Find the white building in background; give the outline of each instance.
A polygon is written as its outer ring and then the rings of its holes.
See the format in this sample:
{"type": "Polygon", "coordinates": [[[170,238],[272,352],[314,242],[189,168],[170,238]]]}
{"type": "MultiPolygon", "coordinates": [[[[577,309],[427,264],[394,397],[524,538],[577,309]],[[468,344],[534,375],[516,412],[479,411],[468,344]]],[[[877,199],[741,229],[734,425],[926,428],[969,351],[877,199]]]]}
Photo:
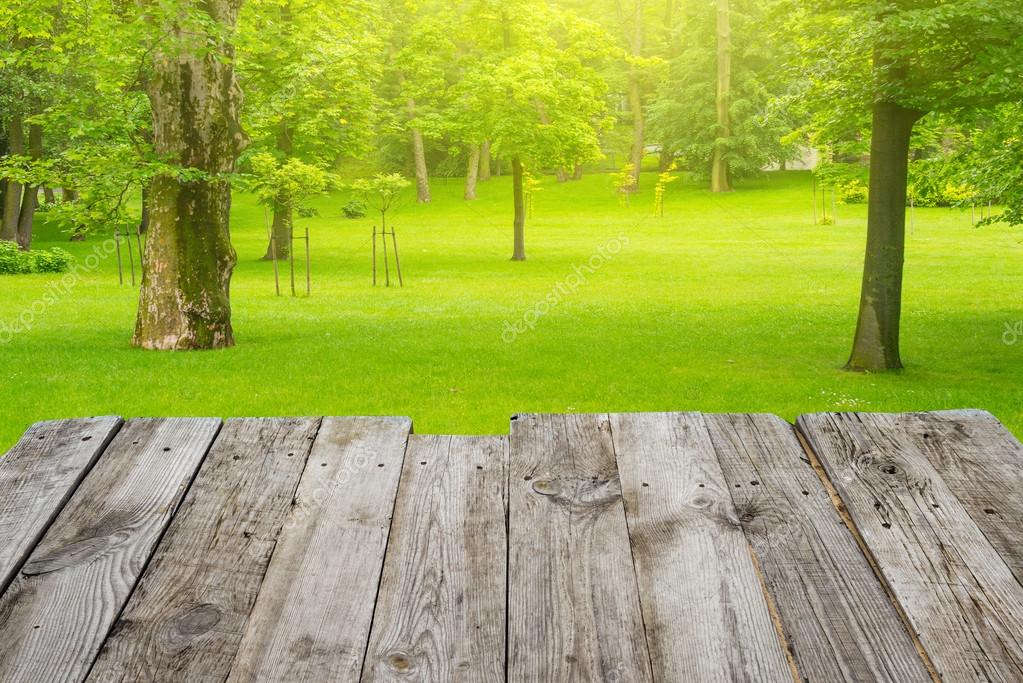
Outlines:
{"type": "MultiPolygon", "coordinates": [[[[786,170],[813,170],[816,166],[819,160],[819,154],[817,149],[799,146],[798,151],[798,155],[795,160],[787,162],[785,166],[786,170]]],[[[774,163],[765,167],[763,170],[768,171],[776,171],[780,170],[780,164],[774,163]]]]}

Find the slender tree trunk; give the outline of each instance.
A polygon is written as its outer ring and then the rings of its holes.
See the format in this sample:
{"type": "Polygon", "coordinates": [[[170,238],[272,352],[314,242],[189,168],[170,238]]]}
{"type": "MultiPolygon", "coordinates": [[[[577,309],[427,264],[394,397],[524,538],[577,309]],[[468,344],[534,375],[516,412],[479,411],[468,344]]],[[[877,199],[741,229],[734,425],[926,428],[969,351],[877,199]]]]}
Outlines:
{"type": "Polygon", "coordinates": [[[711,174],[711,188],[713,192],[728,192],[732,190],[729,165],[723,141],[731,137],[730,105],[731,97],[731,36],[729,0],[717,0],[716,14],[717,36],[717,91],[716,100],[717,122],[717,139],[713,155],[711,174]]]}
{"type": "Polygon", "coordinates": [[[662,142],[659,158],[658,167],[661,172],[666,172],[674,160],[674,151],[666,144],[662,142]]]}
{"type": "MultiPolygon", "coordinates": [[[[229,221],[231,198],[229,182],[221,177],[183,181],[170,174],[156,175],[151,188],[151,224],[145,251],[143,279],[133,345],[149,349],[215,349],[234,345],[229,291],[236,255],[230,240],[229,221]]],[[[156,53],[147,87],[153,114],[154,151],[185,166],[216,174],[230,173],[247,140],[238,122],[241,96],[233,70],[233,47],[219,42],[219,31],[198,35],[186,33],[180,26],[169,26],[173,42],[191,48],[175,54],[156,53]]],[[[205,0],[192,8],[207,12],[218,28],[229,32],[235,25],[242,0],[205,0]]]]}
{"type": "MultiPolygon", "coordinates": [[[[274,256],[279,260],[285,260],[290,257],[292,244],[293,230],[293,206],[286,196],[278,196],[274,201],[272,207],[272,221],[271,228],[272,236],[268,242],[265,254],[262,260],[273,260],[274,256]]],[[[291,158],[295,152],[290,130],[286,123],[282,123],[278,129],[276,140],[276,148],[285,159],[291,158]]]]}
{"type": "Polygon", "coordinates": [[[572,180],[582,180],[584,171],[583,168],[583,164],[577,163],[574,167],[574,171],[572,176],[572,180]]]}
{"type": "MultiPolygon", "coordinates": [[[[26,185],[24,193],[18,221],[17,234],[17,241],[21,249],[26,251],[30,250],[31,246],[35,212],[38,206],[38,185],[26,185]]],[[[42,128],[37,124],[31,124],[29,130],[29,154],[35,161],[42,157],[42,128]]]]}
{"type": "Polygon", "coordinates": [[[467,166],[467,172],[464,196],[465,200],[476,200],[476,190],[480,164],[481,149],[479,145],[472,145],[469,150],[469,156],[467,166]]]}
{"type": "Polygon", "coordinates": [[[47,204],[52,204],[56,203],[56,197],[53,188],[49,187],[44,187],[43,190],[44,195],[44,199],[47,204]]]}
{"type": "MultiPolygon", "coordinates": [[[[4,199],[2,222],[0,226],[0,240],[15,241],[17,237],[23,190],[22,184],[9,179],[7,183],[4,199]]],[[[11,155],[22,155],[25,151],[23,121],[19,113],[12,112],[8,129],[8,150],[11,155]]]]}
{"type": "Polygon", "coordinates": [[[914,124],[924,113],[891,103],[879,102],[874,105],[870,165],[867,241],[858,320],[852,353],[846,369],[863,371],[881,371],[901,368],[899,336],[905,240],[905,220],[910,139],[914,124]]]}
{"type": "MultiPolygon", "coordinates": [[[[411,126],[410,132],[416,180],[417,198],[418,203],[431,203],[431,197],[423,138],[420,129],[411,126]]],[[[410,121],[414,118],[416,105],[413,99],[409,98],[407,104],[410,121]]]]}
{"type": "Polygon", "coordinates": [[[513,181],[514,219],[513,225],[514,229],[514,240],[513,261],[526,261],[524,230],[525,224],[525,210],[523,180],[523,168],[520,158],[517,156],[512,159],[513,181]]]}
{"type": "Polygon", "coordinates": [[[480,152],[478,178],[479,182],[485,182],[491,180],[491,142],[485,139],[480,148],[480,152]]]}
{"type": "MultiPolygon", "coordinates": [[[[633,167],[632,176],[632,184],[628,191],[637,192],[640,188],[640,181],[643,160],[645,155],[645,119],[643,110],[642,89],[638,67],[634,66],[630,69],[629,78],[629,105],[633,115],[633,137],[630,160],[633,167]]],[[[635,0],[634,29],[632,44],[632,55],[637,58],[642,57],[643,37],[643,0],[635,0]]]]}

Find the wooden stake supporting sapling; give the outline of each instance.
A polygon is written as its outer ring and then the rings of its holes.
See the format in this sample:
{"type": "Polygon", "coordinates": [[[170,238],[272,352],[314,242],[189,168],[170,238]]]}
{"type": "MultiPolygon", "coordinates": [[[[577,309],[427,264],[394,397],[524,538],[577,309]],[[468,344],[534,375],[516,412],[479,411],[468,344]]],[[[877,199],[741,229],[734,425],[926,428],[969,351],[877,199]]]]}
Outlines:
{"type": "Polygon", "coordinates": [[[387,214],[400,194],[410,183],[400,174],[378,174],[371,178],[357,180],[350,185],[351,189],[365,201],[379,211],[381,218],[380,231],[375,224],[372,230],[372,274],[373,286],[377,285],[377,236],[381,236],[385,281],[385,286],[390,287],[389,253],[387,239],[391,239],[399,285],[403,287],[403,281],[398,254],[396,235],[393,227],[388,230],[387,214]]]}

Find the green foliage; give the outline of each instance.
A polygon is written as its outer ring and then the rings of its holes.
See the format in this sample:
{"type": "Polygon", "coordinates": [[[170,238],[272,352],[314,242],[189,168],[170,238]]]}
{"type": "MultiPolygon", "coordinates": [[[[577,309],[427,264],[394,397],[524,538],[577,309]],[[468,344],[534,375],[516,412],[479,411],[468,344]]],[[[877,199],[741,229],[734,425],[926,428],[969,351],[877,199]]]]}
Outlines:
{"type": "Polygon", "coordinates": [[[370,178],[363,178],[354,181],[347,187],[381,214],[382,220],[386,221],[386,215],[403,190],[411,185],[410,181],[397,172],[390,174],[377,174],[370,178]]]}
{"type": "Polygon", "coordinates": [[[867,202],[868,198],[868,186],[864,181],[854,178],[841,183],[837,188],[838,196],[838,201],[844,204],[863,204],[867,202]]]}
{"type": "Polygon", "coordinates": [[[620,170],[610,175],[612,186],[618,199],[619,205],[624,208],[629,206],[629,197],[632,192],[634,185],[634,177],[633,175],[635,168],[634,164],[628,163],[623,165],[620,170]]]}
{"type": "Polygon", "coordinates": [[[7,241],[0,241],[0,273],[5,275],[35,273],[62,273],[67,271],[73,259],[72,255],[64,249],[57,247],[47,250],[38,250],[30,252],[21,251],[15,242],[7,241]]]}
{"type": "Polygon", "coordinates": [[[342,208],[342,212],[345,217],[349,219],[358,219],[366,216],[367,206],[364,201],[357,199],[350,199],[342,208]]]}
{"type": "Polygon", "coordinates": [[[780,46],[792,38],[779,36],[766,29],[773,3],[762,0],[732,0],[730,4],[732,31],[732,82],[729,111],[732,124],[730,134],[724,138],[717,126],[716,105],[717,85],[716,18],[714,4],[700,0],[683,0],[679,14],[679,40],[686,47],[669,62],[667,76],[660,84],[656,97],[649,106],[649,124],[654,137],[674,151],[686,170],[708,176],[715,147],[723,149],[732,176],[739,178],[757,175],[767,164],[794,159],[798,149],[784,138],[795,127],[791,108],[777,101],[797,81],[779,67],[783,56],[780,46]]]}

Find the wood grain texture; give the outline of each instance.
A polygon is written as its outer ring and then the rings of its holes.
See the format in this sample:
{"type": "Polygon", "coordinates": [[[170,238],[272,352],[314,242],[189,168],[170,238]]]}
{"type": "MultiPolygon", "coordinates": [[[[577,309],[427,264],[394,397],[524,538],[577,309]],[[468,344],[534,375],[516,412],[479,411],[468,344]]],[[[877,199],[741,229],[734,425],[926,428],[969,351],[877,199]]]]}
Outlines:
{"type": "Polygon", "coordinates": [[[657,681],[735,681],[792,683],[792,675],[728,488],[702,415],[693,413],[610,415],[610,422],[621,480],[654,676],[657,681]]]}
{"type": "Polygon", "coordinates": [[[939,676],[948,681],[1017,681],[1023,678],[1023,587],[924,454],[911,442],[892,414],[818,414],[800,416],[798,425],[823,464],[856,527],[872,553],[876,563],[917,633],[939,676]]]}
{"type": "Polygon", "coordinates": [[[906,628],[810,463],[790,424],[773,415],[706,415],[705,420],[740,521],[757,559],[765,584],[771,594],[801,679],[812,681],[850,681],[924,682],[932,680],[906,628]]]}
{"type": "Polygon", "coordinates": [[[212,419],[129,420],[121,429],[26,562],[0,603],[0,681],[83,681],[110,628],[123,607],[219,429],[221,421],[212,419]]]}
{"type": "Polygon", "coordinates": [[[411,424],[407,418],[324,418],[290,513],[280,537],[230,674],[230,681],[357,681],[361,674],[401,468],[411,424]]]}
{"type": "Polygon", "coordinates": [[[530,415],[513,418],[510,440],[509,519],[509,576],[508,679],[514,681],[648,681],[652,679],[618,473],[607,415],[530,415]]]}
{"type": "Polygon", "coordinates": [[[89,678],[102,683],[121,681],[223,681],[229,672],[284,521],[288,516],[320,419],[265,419],[230,420],[225,424],[151,562],[101,652],[89,678]]]}
{"type": "Polygon", "coordinates": [[[1023,445],[989,412],[976,410],[902,414],[896,417],[896,423],[928,459],[1011,570],[1018,581],[1023,585],[1023,494],[1023,445]]]}
{"type": "Polygon", "coordinates": [[[411,436],[405,460],[375,613],[363,681],[495,682],[504,680],[506,607],[506,500],[508,439],[504,437],[411,436]]]}
{"type": "Polygon", "coordinates": [[[38,423],[32,426],[21,439],[0,461],[0,595],[5,590],[53,520],[122,424],[121,419],[116,417],[95,418],[38,423]]]}

